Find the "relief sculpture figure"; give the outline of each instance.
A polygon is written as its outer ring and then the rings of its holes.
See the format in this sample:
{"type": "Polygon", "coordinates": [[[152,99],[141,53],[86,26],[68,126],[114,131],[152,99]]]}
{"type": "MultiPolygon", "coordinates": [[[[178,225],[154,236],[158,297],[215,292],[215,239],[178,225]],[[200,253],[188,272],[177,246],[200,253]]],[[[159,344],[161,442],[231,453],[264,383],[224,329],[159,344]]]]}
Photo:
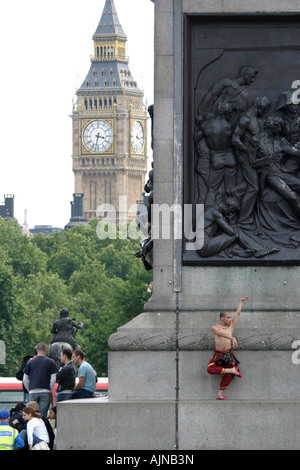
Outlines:
{"type": "MultiPolygon", "coordinates": [[[[280,97],[277,105],[277,109],[280,113],[283,123],[282,135],[286,138],[289,143],[296,147],[300,147],[300,119],[298,113],[298,105],[294,103],[293,104],[292,91],[287,91],[282,93],[280,97]]],[[[300,166],[300,160],[297,158],[295,158],[291,155],[286,155],[284,159],[284,163],[286,170],[292,173],[298,173],[300,166]]]]}
{"type": "Polygon", "coordinates": [[[229,257],[234,255],[246,258],[252,256],[259,258],[278,251],[275,247],[270,249],[266,247],[238,226],[235,219],[238,215],[239,209],[238,203],[234,198],[228,197],[224,202],[210,206],[205,210],[204,245],[198,252],[201,256],[206,257],[215,255],[226,249],[229,257]]]}
{"type": "Polygon", "coordinates": [[[203,138],[209,151],[210,159],[210,169],[208,177],[208,190],[206,198],[206,204],[210,204],[217,200],[218,192],[223,182],[225,189],[229,190],[234,187],[236,183],[237,165],[236,158],[231,147],[232,125],[230,122],[232,114],[232,106],[228,103],[219,103],[216,117],[206,120],[201,127],[203,134],[203,138]]]}
{"type": "Polygon", "coordinates": [[[258,174],[255,168],[251,166],[249,159],[249,144],[252,138],[263,131],[263,120],[262,118],[269,108],[271,103],[267,97],[257,97],[252,106],[239,117],[238,121],[233,133],[232,139],[232,143],[235,148],[237,159],[241,167],[243,176],[247,185],[247,189],[241,201],[241,207],[239,220],[239,224],[248,227],[254,226],[254,213],[259,190],[258,174]]]}
{"type": "Polygon", "coordinates": [[[239,111],[247,109],[248,105],[248,94],[245,87],[251,85],[255,80],[258,71],[250,65],[245,65],[240,68],[237,78],[231,79],[221,79],[214,84],[202,101],[198,109],[198,113],[205,115],[211,112],[215,112],[219,103],[222,102],[226,102],[230,104],[235,111],[239,111]]]}
{"type": "Polygon", "coordinates": [[[283,127],[282,134],[290,143],[294,145],[299,143],[299,126],[298,105],[293,102],[293,93],[289,90],[282,93],[279,98],[277,106],[277,111],[281,112],[281,116],[283,120],[283,127]]]}
{"type": "Polygon", "coordinates": [[[270,116],[265,123],[266,132],[262,135],[255,136],[252,140],[250,147],[250,153],[253,167],[259,168],[261,192],[264,188],[266,182],[275,192],[288,201],[296,216],[300,218],[300,206],[298,193],[300,193],[300,179],[289,172],[287,172],[282,164],[282,157],[285,155],[290,155],[300,160],[300,150],[293,146],[284,138],[279,136],[283,128],[283,122],[280,117],[270,116]]]}

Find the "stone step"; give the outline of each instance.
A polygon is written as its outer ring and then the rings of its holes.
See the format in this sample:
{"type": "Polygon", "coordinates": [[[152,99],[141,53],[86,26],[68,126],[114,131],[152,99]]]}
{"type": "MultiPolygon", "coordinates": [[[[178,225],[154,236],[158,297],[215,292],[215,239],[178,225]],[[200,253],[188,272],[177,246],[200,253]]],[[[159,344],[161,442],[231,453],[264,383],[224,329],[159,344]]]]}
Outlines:
{"type": "Polygon", "coordinates": [[[297,432],[300,416],[300,400],[275,400],[235,399],[224,401],[206,399],[188,400],[181,400],[177,403],[171,400],[113,400],[106,398],[97,398],[93,399],[74,400],[58,403],[57,450],[169,450],[280,450],[299,450],[300,440],[297,432]]]}

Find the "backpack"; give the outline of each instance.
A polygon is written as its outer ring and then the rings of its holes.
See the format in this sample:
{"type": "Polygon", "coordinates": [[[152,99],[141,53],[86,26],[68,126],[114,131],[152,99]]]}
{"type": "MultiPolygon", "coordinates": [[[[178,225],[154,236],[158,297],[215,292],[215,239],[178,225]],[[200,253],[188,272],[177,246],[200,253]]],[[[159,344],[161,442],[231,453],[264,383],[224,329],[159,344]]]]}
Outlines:
{"type": "Polygon", "coordinates": [[[23,361],[19,369],[17,370],[15,375],[16,379],[22,381],[25,369],[27,362],[34,356],[25,356],[23,359],[23,361]]]}
{"type": "Polygon", "coordinates": [[[53,450],[54,443],[55,437],[53,430],[50,424],[48,419],[43,417],[40,419],[42,419],[46,427],[49,437],[49,442],[48,447],[49,445],[49,450],[53,450]]]}

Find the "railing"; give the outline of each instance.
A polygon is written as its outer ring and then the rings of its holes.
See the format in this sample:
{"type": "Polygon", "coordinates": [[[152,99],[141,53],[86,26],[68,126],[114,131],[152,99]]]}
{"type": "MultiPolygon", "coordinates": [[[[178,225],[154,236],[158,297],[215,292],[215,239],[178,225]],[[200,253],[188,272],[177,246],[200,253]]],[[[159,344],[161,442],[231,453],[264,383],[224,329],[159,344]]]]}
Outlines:
{"type": "Polygon", "coordinates": [[[108,55],[100,57],[94,55],[90,55],[90,58],[91,62],[105,62],[120,61],[124,61],[129,62],[129,56],[118,56],[114,55],[112,56],[108,55]]]}

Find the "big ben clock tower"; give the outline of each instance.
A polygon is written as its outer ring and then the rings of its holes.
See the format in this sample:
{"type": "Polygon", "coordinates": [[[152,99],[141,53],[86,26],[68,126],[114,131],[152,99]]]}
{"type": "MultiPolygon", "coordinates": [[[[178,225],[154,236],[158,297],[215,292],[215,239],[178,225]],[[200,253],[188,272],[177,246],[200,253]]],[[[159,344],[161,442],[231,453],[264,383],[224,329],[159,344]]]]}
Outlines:
{"type": "Polygon", "coordinates": [[[83,216],[88,220],[96,217],[99,206],[106,204],[114,208],[120,223],[132,220],[136,217],[136,210],[129,211],[142,197],[147,169],[147,111],[143,102],[143,92],[139,88],[130,71],[126,54],[126,46],[127,38],[120,24],[113,0],[105,0],[105,5],[99,24],[93,37],[94,51],[89,72],[81,86],[77,91],[77,101],[72,113],[73,129],[73,170],[75,178],[75,194],[82,194],[83,216]],[[124,200],[129,213],[124,213],[124,200]],[[122,200],[122,209],[119,205],[122,200]]]}

